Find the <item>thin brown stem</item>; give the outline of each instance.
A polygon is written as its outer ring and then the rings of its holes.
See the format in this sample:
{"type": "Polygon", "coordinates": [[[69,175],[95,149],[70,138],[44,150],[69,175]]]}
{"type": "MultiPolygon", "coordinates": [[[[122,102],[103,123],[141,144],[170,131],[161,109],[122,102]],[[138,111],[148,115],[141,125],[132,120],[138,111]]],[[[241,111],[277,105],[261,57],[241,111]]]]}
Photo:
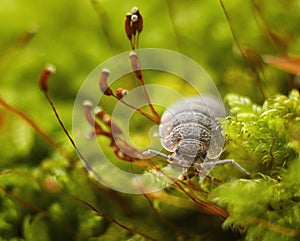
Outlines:
{"type": "Polygon", "coordinates": [[[77,159],[76,159],[69,154],[63,147],[50,136],[35,123],[27,114],[13,106],[9,104],[3,99],[0,96],[0,104],[8,110],[16,115],[20,118],[22,119],[32,128],[46,141],[57,150],[65,157],[69,160],[70,160],[72,164],[75,164],[77,161],[77,159]]]}
{"type": "Polygon", "coordinates": [[[154,108],[151,102],[149,94],[145,85],[145,83],[141,67],[137,53],[134,51],[133,50],[130,54],[131,67],[132,67],[134,74],[139,81],[139,82],[143,89],[143,94],[146,101],[155,119],[154,121],[156,124],[160,124],[160,117],[159,115],[154,108]]]}
{"type": "Polygon", "coordinates": [[[147,113],[143,111],[139,108],[137,108],[130,104],[126,102],[124,101],[126,100],[120,99],[114,94],[111,95],[116,98],[119,101],[125,105],[129,108],[130,108],[136,111],[144,116],[150,120],[156,123],[157,123],[157,122],[156,118],[155,118],[147,113]]]}
{"type": "Polygon", "coordinates": [[[11,192],[4,188],[5,187],[0,186],[0,190],[1,190],[11,199],[23,206],[33,211],[41,214],[45,217],[46,217],[55,222],[65,229],[69,234],[74,234],[75,232],[75,230],[73,228],[66,224],[62,222],[58,219],[51,216],[44,210],[43,209],[32,204],[16,196],[11,192]]]}
{"type": "Polygon", "coordinates": [[[184,194],[186,195],[194,202],[201,212],[211,215],[214,215],[222,218],[225,219],[229,216],[229,213],[225,210],[218,206],[214,204],[203,200],[193,196],[184,189],[177,180],[174,180],[174,178],[167,176],[161,169],[161,172],[169,178],[174,184],[176,188],[184,194]]]}
{"type": "Polygon", "coordinates": [[[99,210],[91,204],[77,197],[67,193],[65,194],[67,195],[73,199],[81,203],[89,208],[95,212],[100,216],[114,223],[123,229],[130,232],[134,234],[137,234],[148,240],[156,241],[155,239],[143,233],[136,230],[132,229],[121,223],[112,217],[107,215],[101,211],[99,210]]]}
{"type": "Polygon", "coordinates": [[[229,24],[230,30],[233,38],[242,56],[248,70],[252,77],[256,83],[263,98],[264,99],[266,99],[266,97],[262,88],[260,79],[257,73],[252,69],[251,64],[248,60],[241,46],[235,33],[233,28],[231,19],[224,5],[222,0],[219,0],[224,13],[227,20],[229,24]]]}
{"type": "Polygon", "coordinates": [[[65,127],[55,107],[53,102],[48,93],[49,92],[44,92],[45,95],[47,99],[50,104],[53,111],[61,127],[71,143],[74,148],[78,151],[78,149],[74,141],[65,127]]]}
{"type": "Polygon", "coordinates": [[[108,43],[106,46],[111,46],[113,50],[118,50],[122,48],[117,40],[117,39],[113,34],[112,28],[113,29],[114,29],[111,25],[110,17],[107,14],[100,1],[94,0],[90,0],[91,3],[96,13],[99,18],[101,26],[99,29],[102,30],[103,34],[106,39],[108,43]]]}
{"type": "Polygon", "coordinates": [[[254,0],[252,0],[250,1],[253,7],[253,8],[259,17],[262,22],[263,26],[260,28],[265,28],[261,30],[269,41],[274,47],[281,55],[285,55],[287,50],[287,43],[278,35],[271,30],[267,22],[267,20],[261,8],[258,3],[254,0]]]}
{"type": "Polygon", "coordinates": [[[145,85],[144,84],[142,85],[145,98],[152,113],[154,115],[155,121],[158,124],[160,124],[160,117],[159,115],[154,108],[151,102],[149,94],[145,85]]]}

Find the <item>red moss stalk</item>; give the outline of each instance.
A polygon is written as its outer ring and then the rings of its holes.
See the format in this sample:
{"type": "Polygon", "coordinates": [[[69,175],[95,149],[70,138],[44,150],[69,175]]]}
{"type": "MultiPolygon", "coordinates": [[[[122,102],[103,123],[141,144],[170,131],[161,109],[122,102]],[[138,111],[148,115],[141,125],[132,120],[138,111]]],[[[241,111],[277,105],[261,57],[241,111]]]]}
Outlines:
{"type": "Polygon", "coordinates": [[[111,89],[108,85],[107,83],[107,79],[109,75],[109,70],[107,69],[103,69],[101,73],[101,75],[99,81],[99,85],[101,92],[108,96],[113,95],[113,91],[111,89]]]}
{"type": "Polygon", "coordinates": [[[53,74],[56,70],[55,66],[51,65],[48,66],[41,72],[40,77],[40,88],[43,92],[48,93],[48,87],[47,83],[49,76],[53,74]]]}

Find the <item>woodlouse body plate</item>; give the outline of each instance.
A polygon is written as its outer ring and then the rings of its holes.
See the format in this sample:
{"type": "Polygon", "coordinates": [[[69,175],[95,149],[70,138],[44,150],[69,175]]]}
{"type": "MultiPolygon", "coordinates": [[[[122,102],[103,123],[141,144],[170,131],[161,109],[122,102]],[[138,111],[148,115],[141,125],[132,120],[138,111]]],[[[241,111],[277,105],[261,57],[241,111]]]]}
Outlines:
{"type": "Polygon", "coordinates": [[[184,164],[189,165],[196,161],[206,161],[217,160],[223,149],[224,143],[224,139],[218,118],[224,118],[225,114],[224,107],[221,101],[212,96],[202,95],[181,100],[168,108],[162,116],[159,128],[159,133],[161,137],[161,143],[165,149],[173,153],[173,154],[177,159],[181,159],[184,164]]]}

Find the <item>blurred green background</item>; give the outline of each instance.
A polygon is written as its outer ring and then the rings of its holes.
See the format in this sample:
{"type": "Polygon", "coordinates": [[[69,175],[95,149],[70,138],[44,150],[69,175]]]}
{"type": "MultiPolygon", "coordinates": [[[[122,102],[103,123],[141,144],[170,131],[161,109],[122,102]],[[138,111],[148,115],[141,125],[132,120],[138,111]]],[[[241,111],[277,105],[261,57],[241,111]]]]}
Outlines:
{"type": "MultiPolygon", "coordinates": [[[[258,104],[263,103],[263,98],[244,61],[233,38],[230,27],[232,27],[240,45],[245,49],[251,50],[260,61],[253,63],[262,80],[262,87],[267,97],[280,93],[287,94],[290,88],[287,74],[266,65],[260,70],[261,58],[265,55],[296,55],[300,53],[299,2],[295,0],[257,1],[242,1],[224,0],[224,4],[231,19],[228,23],[219,1],[173,0],[159,1],[75,0],[71,1],[11,0],[0,0],[0,94],[1,98],[28,114],[37,124],[76,157],[75,152],[60,128],[50,108],[38,86],[39,74],[48,63],[56,66],[57,71],[49,83],[50,92],[67,129],[71,130],[73,103],[82,82],[96,66],[112,56],[130,50],[130,45],[124,32],[125,15],[134,6],[138,6],[144,19],[144,28],[139,42],[141,48],[163,48],[177,51],[188,56],[205,68],[217,85],[222,96],[231,92],[249,97],[258,104]]],[[[13,171],[13,173],[0,176],[0,185],[4,188],[0,193],[0,240],[143,240],[140,235],[135,235],[98,216],[81,203],[61,193],[61,190],[83,199],[111,215],[133,229],[141,231],[158,240],[183,240],[167,225],[157,217],[145,198],[118,194],[100,187],[89,179],[79,163],[72,165],[46,142],[22,120],[4,108],[0,108],[0,172],[13,171]],[[53,181],[54,191],[49,186],[53,181]]],[[[221,230],[221,219],[206,216],[195,210],[176,208],[171,205],[155,203],[161,212],[191,235],[189,240],[236,240],[243,237],[238,232],[221,230]]]]}

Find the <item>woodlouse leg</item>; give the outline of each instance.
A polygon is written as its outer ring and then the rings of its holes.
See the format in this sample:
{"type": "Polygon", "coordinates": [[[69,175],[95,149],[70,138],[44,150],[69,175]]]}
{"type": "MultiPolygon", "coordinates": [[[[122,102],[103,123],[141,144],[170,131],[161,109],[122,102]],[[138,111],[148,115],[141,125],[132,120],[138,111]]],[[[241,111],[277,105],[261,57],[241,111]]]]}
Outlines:
{"type": "Polygon", "coordinates": [[[247,170],[242,167],[236,162],[234,161],[236,160],[230,159],[223,159],[225,160],[211,161],[202,163],[198,166],[200,166],[200,169],[207,168],[214,166],[224,165],[228,164],[232,164],[239,169],[239,170],[247,175],[251,175],[250,174],[247,170]]]}
{"type": "Polygon", "coordinates": [[[181,164],[182,162],[182,160],[178,158],[171,155],[168,155],[161,152],[154,150],[150,149],[146,151],[141,155],[146,156],[150,155],[149,154],[158,156],[159,157],[163,158],[171,162],[174,161],[175,161],[179,164],[177,165],[180,166],[183,170],[187,170],[190,166],[191,165],[185,165],[181,164]]]}
{"type": "Polygon", "coordinates": [[[173,158],[169,155],[167,155],[158,151],[150,149],[148,150],[144,152],[143,151],[143,155],[146,155],[147,156],[151,154],[151,155],[155,155],[163,158],[169,160],[170,160],[173,158]]]}
{"type": "Polygon", "coordinates": [[[187,172],[190,166],[179,164],[182,163],[182,160],[176,157],[169,155],[163,153],[155,150],[150,149],[142,153],[143,156],[154,155],[158,156],[159,157],[163,158],[167,160],[171,163],[174,161],[176,161],[177,165],[173,165],[179,167],[182,169],[182,175],[181,173],[178,177],[179,180],[188,180],[189,178],[187,172]]]}

